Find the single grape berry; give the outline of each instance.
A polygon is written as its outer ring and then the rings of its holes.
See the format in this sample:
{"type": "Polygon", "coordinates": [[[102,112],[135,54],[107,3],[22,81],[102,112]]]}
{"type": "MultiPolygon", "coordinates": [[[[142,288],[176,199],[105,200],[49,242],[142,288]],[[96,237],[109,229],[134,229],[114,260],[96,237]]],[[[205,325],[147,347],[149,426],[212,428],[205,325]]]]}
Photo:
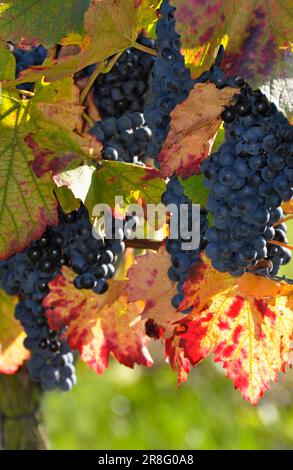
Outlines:
{"type": "Polygon", "coordinates": [[[39,348],[43,350],[47,349],[49,344],[48,340],[46,338],[42,338],[40,342],[39,343],[39,348]]]}
{"type": "Polygon", "coordinates": [[[44,272],[45,273],[52,273],[50,272],[54,271],[55,266],[53,262],[49,259],[45,259],[41,260],[39,265],[40,271],[44,272]]]}
{"type": "Polygon", "coordinates": [[[222,112],[221,116],[223,121],[229,123],[231,123],[234,119],[236,114],[235,113],[234,109],[231,107],[222,112]]]}
{"type": "Polygon", "coordinates": [[[34,262],[39,260],[41,257],[42,256],[42,252],[39,248],[35,247],[32,247],[28,249],[27,254],[30,260],[34,262]]]}

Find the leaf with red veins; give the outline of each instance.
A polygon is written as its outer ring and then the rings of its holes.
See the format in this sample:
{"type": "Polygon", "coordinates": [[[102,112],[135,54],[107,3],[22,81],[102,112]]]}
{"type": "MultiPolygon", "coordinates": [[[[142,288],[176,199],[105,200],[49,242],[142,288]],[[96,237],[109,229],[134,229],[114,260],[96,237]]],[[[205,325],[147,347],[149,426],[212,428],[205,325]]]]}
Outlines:
{"type": "Polygon", "coordinates": [[[158,159],[161,164],[161,171],[164,176],[171,176],[174,172],[184,178],[199,173],[199,166],[202,160],[208,156],[210,152],[217,132],[221,122],[220,115],[224,109],[224,107],[230,103],[233,97],[237,92],[236,88],[227,87],[221,90],[216,88],[214,84],[209,83],[205,84],[196,84],[194,88],[190,93],[188,98],[174,109],[171,114],[171,126],[168,135],[158,159]]]}
{"type": "Polygon", "coordinates": [[[0,152],[0,258],[6,258],[25,248],[32,240],[37,239],[41,236],[47,225],[52,225],[58,222],[57,202],[53,192],[54,186],[49,175],[45,175],[41,178],[36,178],[31,166],[34,157],[33,153],[24,140],[27,134],[35,127],[30,117],[30,101],[20,100],[17,94],[9,93],[3,89],[1,99],[0,124],[1,133],[0,152]]]}
{"type": "Polygon", "coordinates": [[[129,280],[126,286],[126,291],[130,301],[144,300],[145,306],[142,316],[143,319],[152,319],[158,326],[162,326],[167,332],[173,332],[175,323],[182,319],[182,314],[177,312],[171,305],[171,299],[177,292],[176,287],[176,283],[171,281],[168,276],[168,269],[171,267],[170,256],[164,247],[160,247],[157,253],[149,251],[144,255],[136,258],[136,263],[132,265],[127,274],[129,280]]]}
{"type": "Polygon", "coordinates": [[[259,0],[211,0],[207,1],[197,0],[172,0],[171,4],[178,8],[175,13],[177,32],[181,35],[182,47],[188,54],[188,62],[193,65],[194,76],[198,77],[203,71],[208,70],[214,61],[215,49],[222,40],[226,45],[226,52],[223,63],[225,69],[229,75],[238,75],[258,86],[263,84],[266,78],[275,78],[275,74],[285,61],[283,55],[284,48],[289,48],[293,40],[293,22],[289,0],[273,0],[266,2],[259,0]]]}
{"type": "Polygon", "coordinates": [[[152,360],[146,346],[148,339],[145,334],[144,322],[139,321],[143,305],[142,301],[129,303],[125,289],[125,281],[113,281],[107,293],[99,295],[87,290],[76,290],[71,279],[75,278],[70,270],[63,268],[63,274],[56,277],[50,284],[50,292],[43,302],[51,329],[58,329],[67,325],[66,337],[71,348],[79,350],[82,361],[86,362],[97,373],[102,374],[108,366],[110,353],[122,364],[132,368],[136,364],[148,366],[152,365],[152,360]]]}
{"type": "Polygon", "coordinates": [[[0,291],[0,374],[14,374],[23,363],[23,362],[29,358],[29,351],[23,346],[23,342],[26,336],[19,322],[14,317],[14,309],[18,301],[17,297],[10,297],[1,290],[0,291]]]}
{"type": "Polygon", "coordinates": [[[30,109],[31,121],[35,124],[25,138],[25,142],[32,152],[35,158],[31,165],[36,175],[40,177],[51,171],[54,175],[63,171],[74,161],[75,165],[82,162],[87,158],[101,158],[101,153],[102,145],[87,134],[81,136],[81,132],[83,124],[82,115],[84,107],[79,104],[79,89],[75,86],[72,78],[68,78],[49,84],[37,83],[35,96],[30,101],[30,109]]]}
{"type": "Polygon", "coordinates": [[[184,288],[185,296],[190,295],[189,304],[195,305],[194,310],[181,323],[186,326],[187,332],[177,332],[180,338],[180,347],[184,349],[184,354],[190,361],[192,365],[196,365],[213,351],[216,363],[221,361],[227,372],[227,376],[233,380],[235,387],[239,389],[243,397],[254,405],[269,387],[270,381],[277,381],[278,372],[284,372],[288,359],[293,328],[293,312],[289,304],[291,292],[285,285],[250,274],[237,278],[215,271],[206,260],[206,266],[202,265],[199,274],[186,282],[184,288]],[[192,282],[196,283],[192,291],[192,282]]]}

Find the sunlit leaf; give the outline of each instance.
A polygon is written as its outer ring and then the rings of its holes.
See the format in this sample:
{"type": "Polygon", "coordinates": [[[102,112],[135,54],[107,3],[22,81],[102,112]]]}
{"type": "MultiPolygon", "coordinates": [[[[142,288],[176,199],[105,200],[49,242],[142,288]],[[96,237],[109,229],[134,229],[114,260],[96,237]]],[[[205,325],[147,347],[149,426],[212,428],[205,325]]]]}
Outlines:
{"type": "Polygon", "coordinates": [[[107,293],[99,295],[87,290],[76,290],[72,282],[73,276],[69,269],[64,269],[63,274],[56,277],[50,284],[51,291],[44,301],[47,317],[52,328],[58,328],[68,325],[66,335],[71,348],[79,350],[82,360],[101,375],[108,366],[110,353],[121,363],[132,368],[136,364],[149,366],[153,363],[146,346],[147,340],[144,329],[144,322],[140,321],[139,317],[143,307],[143,302],[129,302],[125,289],[125,281],[113,281],[107,293]]]}
{"type": "Polygon", "coordinates": [[[126,288],[130,301],[143,300],[145,303],[145,307],[141,317],[151,319],[158,325],[169,331],[173,331],[175,322],[182,319],[182,314],[178,313],[171,305],[171,299],[177,293],[176,288],[176,284],[169,279],[168,274],[168,270],[171,265],[170,256],[166,251],[165,247],[161,247],[157,253],[149,251],[143,256],[137,257],[136,262],[129,270],[127,274],[129,279],[126,288]]]}
{"type": "Polygon", "coordinates": [[[165,183],[158,171],[151,168],[137,166],[137,165],[118,162],[103,161],[98,168],[92,166],[84,165],[76,169],[67,171],[60,174],[56,175],[54,179],[58,187],[66,186],[71,190],[75,197],[80,199],[84,202],[90,213],[95,205],[101,203],[107,204],[114,209],[115,206],[115,196],[122,196],[124,201],[124,205],[138,201],[144,204],[151,203],[155,204],[159,203],[161,199],[161,195],[165,188],[165,183]],[[107,188],[107,191],[101,191],[101,188],[107,188]]]}
{"type": "Polygon", "coordinates": [[[184,349],[185,355],[190,361],[192,365],[196,365],[214,351],[215,362],[221,362],[226,370],[227,376],[233,380],[235,387],[239,389],[243,397],[254,405],[268,388],[271,381],[276,381],[278,377],[278,372],[284,372],[288,357],[293,329],[293,312],[288,302],[292,295],[292,287],[250,274],[237,278],[215,271],[207,260],[198,271],[194,273],[184,285],[185,301],[181,306],[194,305],[194,311],[182,322],[187,329],[181,333],[177,333],[180,337],[180,347],[184,349]]]}
{"type": "Polygon", "coordinates": [[[175,173],[185,178],[199,172],[199,166],[201,162],[210,152],[217,132],[221,122],[220,115],[224,108],[231,100],[238,90],[228,87],[221,90],[217,89],[213,84],[197,84],[190,93],[188,99],[174,109],[171,114],[171,128],[158,159],[161,164],[161,170],[164,176],[169,176],[175,173]]]}
{"type": "Polygon", "coordinates": [[[14,374],[23,363],[29,356],[28,350],[24,348],[23,341],[26,336],[19,322],[14,317],[14,309],[18,301],[17,297],[11,297],[6,294],[0,289],[0,374],[14,374]]]}
{"type": "Polygon", "coordinates": [[[15,42],[20,41],[23,37],[34,42],[41,43],[45,46],[49,47],[59,42],[61,38],[71,32],[82,32],[83,28],[83,20],[84,14],[90,4],[90,0],[67,0],[63,3],[58,0],[44,0],[37,2],[34,0],[10,0],[12,1],[0,3],[0,38],[5,41],[9,40],[15,42]]]}

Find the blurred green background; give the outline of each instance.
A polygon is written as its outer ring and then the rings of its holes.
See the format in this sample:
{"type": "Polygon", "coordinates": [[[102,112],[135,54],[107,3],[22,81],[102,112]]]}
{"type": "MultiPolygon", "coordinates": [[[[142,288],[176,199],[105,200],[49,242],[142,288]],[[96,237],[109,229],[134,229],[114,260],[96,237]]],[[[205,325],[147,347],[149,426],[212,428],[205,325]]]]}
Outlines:
{"type": "MultiPolygon", "coordinates": [[[[101,377],[82,364],[78,364],[78,384],[71,393],[50,392],[45,396],[44,410],[52,449],[240,449],[293,449],[293,377],[292,370],[288,368],[287,374],[279,374],[279,382],[271,387],[255,408],[242,400],[240,393],[234,389],[231,381],[227,379],[221,366],[213,364],[211,359],[205,361],[190,373],[187,384],[177,387],[177,377],[163,361],[161,348],[156,342],[151,349],[157,365],[150,368],[137,367],[133,370],[120,365],[114,359],[110,364],[109,370],[101,377]]],[[[282,271],[293,279],[293,262],[282,271]]],[[[293,225],[291,220],[288,234],[289,242],[293,243],[293,225]]]]}
{"type": "Polygon", "coordinates": [[[291,369],[286,375],[280,374],[279,384],[273,385],[271,391],[267,392],[257,407],[253,407],[242,400],[239,392],[233,388],[232,382],[225,377],[220,367],[207,360],[191,372],[188,382],[179,388],[176,385],[176,374],[165,364],[147,369],[137,366],[133,371],[113,361],[104,376],[98,376],[85,365],[78,364],[78,384],[71,393],[50,393],[46,395],[44,406],[46,420],[52,449],[112,449],[281,449],[293,449],[293,377],[291,369]]]}

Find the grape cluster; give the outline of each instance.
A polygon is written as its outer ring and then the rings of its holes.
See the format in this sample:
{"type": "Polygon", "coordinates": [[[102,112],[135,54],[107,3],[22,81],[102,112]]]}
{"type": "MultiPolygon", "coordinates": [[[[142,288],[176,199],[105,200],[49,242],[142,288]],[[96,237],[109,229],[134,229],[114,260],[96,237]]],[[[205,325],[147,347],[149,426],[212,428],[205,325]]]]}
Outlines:
{"type": "Polygon", "coordinates": [[[195,80],[194,83],[203,83],[210,82],[214,84],[219,90],[227,86],[234,87],[241,87],[245,84],[244,79],[238,76],[235,77],[233,76],[226,77],[224,71],[221,66],[221,63],[223,59],[225,51],[223,45],[220,45],[217,55],[213,64],[210,69],[202,73],[202,75],[195,80]]]}
{"type": "MultiPolygon", "coordinates": [[[[75,357],[64,337],[64,331],[56,331],[50,329],[41,309],[41,305],[39,303],[39,315],[26,305],[31,299],[28,295],[25,300],[21,300],[17,305],[15,309],[15,318],[20,321],[27,335],[24,341],[24,346],[31,351],[31,356],[28,362],[28,367],[31,378],[36,382],[40,382],[44,390],[60,389],[66,391],[71,390],[76,383],[76,378],[74,362],[75,357]]],[[[44,298],[46,294],[42,293],[44,298]]],[[[39,295],[40,300],[41,302],[41,295],[39,295]]],[[[47,278],[44,282],[46,284],[47,278]]]]}
{"type": "Polygon", "coordinates": [[[49,292],[48,284],[58,275],[63,265],[70,266],[76,274],[74,281],[75,287],[79,289],[91,289],[98,294],[103,294],[108,288],[107,280],[113,276],[118,254],[124,250],[123,229],[117,229],[115,233],[116,239],[109,238],[103,241],[94,237],[92,231],[92,227],[86,207],[82,206],[79,210],[66,215],[60,211],[59,218],[59,225],[55,227],[48,227],[40,239],[31,243],[22,253],[18,253],[0,263],[0,285],[8,295],[18,295],[20,299],[15,311],[15,316],[21,323],[27,335],[24,343],[25,347],[31,351],[31,357],[28,366],[32,379],[39,382],[46,391],[55,388],[63,390],[70,390],[76,381],[76,377],[73,362],[74,356],[66,341],[66,330],[56,331],[50,329],[47,321],[42,303],[49,292]]]}
{"type": "MultiPolygon", "coordinates": [[[[203,207],[200,212],[200,226],[201,242],[199,248],[192,250],[182,250],[182,243],[191,241],[190,235],[183,239],[180,233],[181,219],[180,207],[183,203],[188,206],[188,230],[192,230],[191,221],[192,223],[192,202],[188,197],[184,195],[184,189],[175,175],[170,178],[165,191],[162,196],[162,201],[164,205],[175,204],[178,209],[178,224],[179,230],[178,239],[167,239],[166,248],[171,257],[172,266],[169,268],[168,273],[170,280],[177,283],[177,294],[173,296],[171,303],[174,308],[178,309],[184,297],[182,289],[183,285],[187,278],[190,269],[199,259],[199,253],[204,244],[204,234],[208,226],[207,215],[207,210],[203,207]]],[[[182,311],[182,313],[189,313],[189,309],[182,311]]]]}
{"type": "MultiPolygon", "coordinates": [[[[32,66],[41,65],[47,57],[47,49],[40,45],[27,51],[16,48],[13,48],[12,52],[16,60],[16,70],[15,74],[17,78],[22,71],[32,66]]],[[[32,91],[34,87],[34,83],[28,82],[29,83],[24,83],[17,86],[17,88],[28,91],[32,91]]]]}
{"type": "Polygon", "coordinates": [[[215,268],[223,272],[228,272],[235,276],[240,276],[248,269],[257,270],[259,261],[265,260],[266,272],[276,275],[280,266],[288,263],[291,257],[289,250],[282,246],[273,245],[269,241],[276,240],[287,244],[285,224],[276,225],[283,219],[282,202],[291,200],[293,193],[293,129],[282,113],[278,111],[274,104],[269,103],[266,98],[259,90],[253,91],[248,85],[244,84],[233,105],[226,108],[222,115],[225,126],[225,142],[201,164],[201,169],[205,176],[205,184],[211,190],[207,206],[213,215],[214,225],[206,231],[207,242],[206,253],[215,268]]]}
{"type": "Polygon", "coordinates": [[[152,77],[152,87],[153,99],[152,104],[145,109],[145,119],[152,132],[152,142],[149,144],[147,152],[150,157],[156,158],[159,153],[168,133],[170,125],[170,114],[176,105],[184,101],[187,97],[194,84],[189,71],[185,66],[184,59],[180,52],[180,38],[175,29],[175,22],[174,15],[175,7],[169,5],[169,0],[163,0],[160,10],[160,17],[156,25],[157,38],[155,44],[157,55],[153,68],[152,77]]]}
{"type": "Polygon", "coordinates": [[[151,139],[151,131],[145,123],[143,114],[138,112],[126,113],[118,118],[112,117],[101,121],[97,121],[94,126],[90,131],[99,141],[103,143],[103,158],[107,160],[118,161],[123,161],[129,163],[141,163],[145,156],[147,146],[151,139]]]}
{"type": "Polygon", "coordinates": [[[73,355],[61,331],[54,331],[50,329],[41,303],[49,291],[48,284],[60,271],[62,265],[67,264],[67,260],[62,252],[64,241],[63,235],[56,230],[48,228],[41,238],[33,243],[25,250],[0,263],[0,271],[1,287],[10,295],[19,295],[21,300],[15,308],[15,318],[20,321],[27,335],[24,343],[25,347],[31,351],[31,357],[28,364],[30,374],[33,380],[40,382],[45,390],[56,388],[67,390],[71,389],[76,380],[73,362],[73,355]]]}
{"type": "MultiPolygon", "coordinates": [[[[143,112],[145,101],[149,86],[149,78],[154,62],[154,56],[134,48],[127,48],[110,71],[106,74],[100,74],[97,78],[94,84],[94,101],[103,119],[110,117],[119,117],[126,112],[143,112]]],[[[138,38],[138,42],[152,49],[154,44],[151,39],[142,36],[138,38]]]]}
{"type": "Polygon", "coordinates": [[[114,223],[116,219],[112,218],[112,233],[110,238],[98,239],[93,236],[93,230],[87,210],[83,205],[77,212],[61,216],[61,223],[66,243],[64,247],[64,253],[72,270],[77,274],[74,280],[75,287],[78,289],[91,289],[97,294],[102,294],[106,292],[108,288],[108,280],[115,274],[115,265],[118,255],[124,251],[125,245],[123,240],[124,236],[124,230],[122,227],[115,231],[114,223]]]}

